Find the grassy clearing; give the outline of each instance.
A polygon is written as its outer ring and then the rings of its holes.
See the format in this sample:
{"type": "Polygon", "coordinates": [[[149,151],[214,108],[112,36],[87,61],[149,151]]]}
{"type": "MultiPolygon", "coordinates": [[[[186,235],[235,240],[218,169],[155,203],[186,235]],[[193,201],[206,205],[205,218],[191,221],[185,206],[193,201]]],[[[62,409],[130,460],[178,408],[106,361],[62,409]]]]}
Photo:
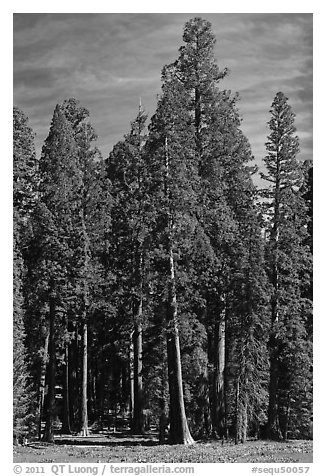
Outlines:
{"type": "Polygon", "coordinates": [[[14,463],[38,463],[101,462],[152,463],[233,463],[278,463],[282,462],[291,463],[312,463],[312,441],[296,440],[285,442],[257,441],[250,441],[244,444],[236,445],[232,442],[222,443],[217,441],[199,442],[192,446],[176,445],[157,445],[157,439],[153,434],[142,437],[110,434],[106,436],[100,435],[93,435],[87,438],[67,437],[56,438],[56,444],[51,445],[38,442],[31,443],[24,447],[14,447],[14,463]]]}

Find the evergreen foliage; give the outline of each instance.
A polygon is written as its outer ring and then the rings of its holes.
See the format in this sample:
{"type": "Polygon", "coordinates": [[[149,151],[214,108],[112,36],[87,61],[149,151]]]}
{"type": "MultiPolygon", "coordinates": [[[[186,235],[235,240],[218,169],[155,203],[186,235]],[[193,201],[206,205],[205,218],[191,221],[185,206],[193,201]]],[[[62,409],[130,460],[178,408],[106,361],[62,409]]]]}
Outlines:
{"type": "Polygon", "coordinates": [[[276,95],[272,105],[263,178],[268,185],[259,196],[251,176],[258,170],[250,165],[253,158],[248,140],[242,132],[237,95],[220,88],[228,69],[220,69],[214,55],[215,39],[210,22],[197,17],[186,23],[178,59],[162,68],[162,88],[155,111],[147,126],[147,116],[141,106],[127,134],[115,145],[105,161],[95,145],[96,135],[87,109],[72,97],[56,107],[39,162],[35,155],[33,133],[23,112],[14,108],[14,438],[19,442],[24,435],[33,434],[37,417],[38,437],[53,443],[58,426],[65,433],[88,435],[90,431],[115,430],[120,425],[130,428],[134,434],[142,434],[155,426],[161,442],[192,444],[196,438],[233,438],[237,444],[251,437],[311,438],[312,373],[312,167],[299,163],[293,113],[283,92],[276,95]]]}
{"type": "Polygon", "coordinates": [[[13,261],[13,362],[13,435],[15,444],[21,443],[25,437],[33,433],[33,419],[32,394],[29,381],[29,374],[27,364],[27,355],[25,345],[24,314],[24,301],[22,287],[24,276],[24,272],[23,263],[19,247],[19,236],[17,230],[17,215],[14,224],[14,238],[13,261]]]}
{"type": "Polygon", "coordinates": [[[30,362],[26,346],[26,288],[28,269],[27,245],[31,235],[31,227],[29,221],[34,208],[37,195],[37,185],[38,181],[37,166],[34,143],[34,134],[24,113],[14,106],[13,115],[13,246],[13,434],[15,443],[20,443],[29,435],[35,434],[36,410],[34,403],[35,396],[30,373],[30,362]]]}
{"type": "MultiPolygon", "coordinates": [[[[311,342],[307,337],[307,323],[311,310],[311,302],[303,295],[303,289],[308,287],[311,279],[311,254],[307,240],[309,219],[307,207],[302,195],[301,188],[303,182],[302,169],[296,157],[299,150],[298,138],[295,136],[294,115],[284,94],[279,92],[275,97],[272,106],[269,124],[271,130],[266,147],[268,154],[265,159],[267,174],[261,175],[272,184],[263,194],[271,200],[266,205],[270,236],[267,248],[267,269],[272,287],[271,308],[271,325],[269,345],[271,362],[267,435],[273,437],[280,435],[286,439],[289,431],[296,432],[296,427],[301,425],[300,418],[293,418],[292,405],[298,401],[294,395],[294,389],[301,385],[302,390],[307,397],[311,391],[304,382],[310,381],[311,342]]],[[[307,413],[306,403],[301,411],[307,413]]]]}

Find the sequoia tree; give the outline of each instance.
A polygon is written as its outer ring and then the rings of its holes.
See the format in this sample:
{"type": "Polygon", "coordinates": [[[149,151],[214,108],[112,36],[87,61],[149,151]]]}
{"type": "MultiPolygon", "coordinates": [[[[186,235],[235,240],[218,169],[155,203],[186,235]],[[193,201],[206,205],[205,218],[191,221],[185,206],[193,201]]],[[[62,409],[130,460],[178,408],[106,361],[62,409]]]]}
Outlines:
{"type": "Polygon", "coordinates": [[[202,237],[202,246],[206,254],[205,259],[197,259],[197,271],[201,288],[200,292],[202,299],[201,311],[208,335],[208,353],[212,371],[210,373],[210,400],[212,423],[212,431],[215,436],[225,436],[227,431],[226,426],[226,410],[227,350],[231,345],[226,346],[227,332],[227,307],[230,277],[233,272],[240,272],[230,269],[234,259],[234,249],[241,250],[242,228],[253,209],[254,189],[249,171],[246,164],[253,158],[248,141],[241,130],[241,121],[237,106],[238,95],[220,89],[221,80],[227,75],[228,70],[219,68],[215,55],[216,39],[209,21],[196,17],[185,24],[183,37],[184,45],[179,48],[179,56],[173,65],[175,76],[188,99],[186,106],[194,129],[195,149],[199,182],[196,186],[198,203],[197,217],[201,231],[197,236],[202,237]],[[205,270],[201,270],[201,262],[205,262],[205,270]],[[210,267],[209,273],[206,265],[210,267]]]}
{"type": "Polygon", "coordinates": [[[131,380],[132,384],[131,395],[132,431],[137,434],[144,433],[143,408],[143,380],[142,363],[143,317],[144,269],[146,261],[146,226],[145,211],[146,205],[145,188],[145,179],[146,173],[143,149],[146,138],[145,129],[146,115],[140,105],[138,115],[132,123],[130,132],[124,136],[124,140],[116,144],[107,161],[107,173],[112,185],[111,191],[114,202],[112,210],[112,237],[115,254],[114,260],[117,276],[123,276],[123,281],[119,281],[124,289],[123,298],[124,306],[131,309],[132,319],[131,344],[131,360],[130,364],[132,371],[131,380]]]}
{"type": "Polygon", "coordinates": [[[170,403],[170,434],[169,439],[171,443],[192,444],[193,440],[190,434],[187,422],[184,403],[179,336],[179,329],[181,317],[178,311],[177,284],[179,280],[177,261],[184,262],[184,258],[190,250],[195,231],[196,217],[196,193],[197,173],[193,130],[189,123],[189,114],[187,104],[188,99],[174,73],[173,67],[165,67],[163,71],[163,79],[162,94],[149,128],[149,139],[147,145],[147,156],[150,181],[148,191],[152,197],[152,211],[154,218],[151,223],[153,240],[155,247],[153,260],[161,262],[159,274],[163,274],[161,284],[165,288],[159,292],[166,309],[166,328],[168,372],[170,403]]]}
{"type": "Polygon", "coordinates": [[[39,287],[43,289],[43,295],[47,303],[49,339],[48,390],[46,424],[44,436],[45,441],[51,442],[54,438],[53,427],[56,415],[55,389],[56,381],[56,351],[62,337],[62,330],[59,325],[59,320],[66,320],[67,306],[65,299],[65,290],[69,272],[70,252],[70,244],[69,240],[72,230],[73,196],[76,190],[75,177],[77,172],[75,158],[76,149],[72,129],[58,104],[55,109],[49,134],[43,147],[40,163],[41,180],[40,185],[40,202],[34,215],[34,223],[38,250],[38,265],[39,287]]]}
{"type": "Polygon", "coordinates": [[[267,173],[261,173],[262,177],[271,184],[264,192],[264,196],[269,199],[266,203],[269,235],[268,251],[269,276],[272,287],[271,310],[271,326],[269,343],[270,357],[270,373],[267,436],[273,438],[281,436],[286,439],[290,424],[289,417],[292,405],[297,395],[297,386],[302,374],[309,372],[309,342],[307,342],[305,322],[309,305],[308,299],[303,299],[302,290],[304,281],[308,279],[311,260],[309,245],[307,241],[308,217],[307,208],[300,192],[302,181],[302,168],[296,157],[299,151],[299,142],[295,132],[295,116],[284,94],[280,91],[275,97],[271,107],[270,132],[266,146],[268,154],[265,159],[267,173]]]}
{"type": "MultiPolygon", "coordinates": [[[[98,223],[104,208],[108,215],[107,202],[102,193],[102,185],[100,177],[100,170],[97,163],[101,161],[101,156],[97,148],[92,145],[97,137],[94,129],[89,120],[89,112],[85,107],[81,106],[78,100],[71,98],[64,101],[61,107],[63,113],[71,131],[75,146],[74,166],[75,170],[73,194],[73,207],[74,213],[72,219],[74,225],[73,238],[71,243],[74,263],[73,273],[75,281],[75,292],[77,299],[77,307],[80,323],[82,338],[82,384],[81,415],[80,432],[84,435],[88,435],[88,407],[87,403],[88,371],[88,322],[91,310],[91,293],[94,283],[98,278],[98,269],[94,260],[94,246],[98,239],[98,223]]],[[[79,323],[75,322],[77,330],[79,323]]]]}
{"type": "Polygon", "coordinates": [[[28,433],[33,433],[31,423],[35,420],[37,409],[35,404],[36,392],[31,373],[31,363],[33,356],[27,343],[33,338],[27,331],[26,327],[29,317],[27,310],[28,306],[28,282],[27,277],[34,264],[29,252],[29,244],[33,233],[30,221],[37,199],[38,175],[38,163],[36,157],[34,141],[35,135],[29,124],[27,116],[18,108],[14,106],[13,113],[13,207],[14,211],[13,218],[13,251],[14,255],[13,268],[14,273],[13,277],[14,293],[13,309],[14,313],[13,328],[14,361],[13,372],[14,383],[13,387],[14,395],[14,432],[15,442],[19,441],[28,433]]]}

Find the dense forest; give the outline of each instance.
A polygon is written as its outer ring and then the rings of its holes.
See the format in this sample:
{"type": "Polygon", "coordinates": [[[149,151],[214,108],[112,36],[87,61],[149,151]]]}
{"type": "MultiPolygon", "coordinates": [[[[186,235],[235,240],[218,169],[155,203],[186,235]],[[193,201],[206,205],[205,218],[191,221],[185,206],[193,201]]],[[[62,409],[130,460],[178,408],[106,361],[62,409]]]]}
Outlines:
{"type": "Polygon", "coordinates": [[[154,115],[149,119],[140,105],[128,130],[106,158],[96,146],[96,135],[87,108],[73,97],[55,106],[52,121],[39,158],[35,152],[34,133],[24,112],[14,106],[13,121],[14,181],[13,276],[14,289],[13,362],[13,437],[17,444],[27,437],[53,442],[56,433],[87,435],[93,431],[129,427],[132,435],[157,430],[160,443],[190,444],[199,439],[234,439],[235,443],[245,442],[247,438],[296,439],[311,438],[312,400],[312,163],[298,160],[299,143],[295,127],[295,116],[284,93],[275,91],[275,98],[266,98],[266,110],[271,104],[264,170],[258,172],[248,140],[242,132],[237,93],[221,88],[228,69],[220,70],[214,56],[215,40],[209,21],[196,17],[186,23],[177,60],[162,68],[162,88],[154,115]],[[260,173],[263,187],[254,186],[253,176],[260,173]]]}

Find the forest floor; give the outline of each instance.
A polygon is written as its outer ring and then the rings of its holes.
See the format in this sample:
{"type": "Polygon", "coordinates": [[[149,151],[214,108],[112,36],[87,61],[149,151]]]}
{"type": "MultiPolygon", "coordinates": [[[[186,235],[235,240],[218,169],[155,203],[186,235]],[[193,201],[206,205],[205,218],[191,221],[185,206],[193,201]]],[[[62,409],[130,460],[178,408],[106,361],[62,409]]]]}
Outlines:
{"type": "Polygon", "coordinates": [[[197,441],[195,445],[188,446],[180,445],[158,445],[157,437],[154,433],[142,436],[136,436],[126,433],[110,433],[106,435],[100,434],[94,434],[88,437],[57,436],[53,445],[39,442],[32,442],[25,446],[15,446],[13,458],[15,463],[86,463],[90,462],[135,463],[235,463],[313,463],[313,446],[312,441],[302,440],[291,440],[284,442],[275,442],[262,440],[252,441],[237,445],[231,442],[209,441],[197,441]]]}

